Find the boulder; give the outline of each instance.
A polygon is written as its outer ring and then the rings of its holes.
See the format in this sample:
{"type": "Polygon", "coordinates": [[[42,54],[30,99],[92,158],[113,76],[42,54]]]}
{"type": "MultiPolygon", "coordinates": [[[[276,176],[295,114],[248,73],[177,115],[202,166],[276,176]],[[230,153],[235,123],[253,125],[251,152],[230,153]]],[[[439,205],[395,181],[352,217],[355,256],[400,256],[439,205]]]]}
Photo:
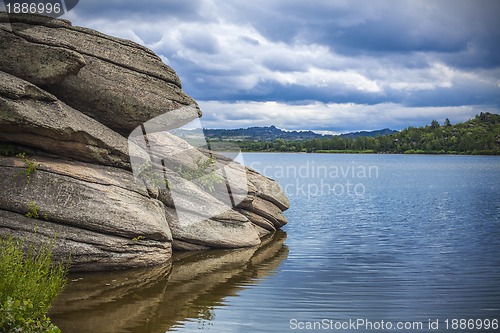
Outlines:
{"type": "MultiPolygon", "coordinates": [[[[245,166],[247,182],[247,190],[249,196],[257,196],[276,205],[280,210],[285,211],[291,206],[288,199],[282,190],[279,184],[274,180],[267,177],[248,167],[245,166]]],[[[233,160],[221,154],[210,152],[215,157],[216,163],[216,168],[222,168],[226,166],[230,168],[238,168],[238,164],[233,162],[233,160]]],[[[202,150],[203,153],[208,154],[207,151],[202,150]]]]}
{"type": "Polygon", "coordinates": [[[0,210],[4,212],[0,220],[0,231],[12,230],[21,235],[31,233],[34,239],[55,237],[55,252],[72,255],[72,269],[77,270],[97,270],[140,266],[163,263],[170,259],[172,236],[165,217],[163,204],[157,200],[150,198],[144,185],[135,182],[131,173],[121,169],[78,162],[72,162],[38,156],[26,160],[16,157],[0,157],[0,188],[9,190],[3,192],[0,198],[0,210]],[[33,163],[29,180],[27,176],[27,161],[33,163]],[[25,215],[29,213],[35,218],[29,219],[25,215]]]}
{"type": "Polygon", "coordinates": [[[254,194],[258,197],[272,203],[276,206],[282,211],[287,210],[290,206],[289,200],[282,190],[278,183],[274,180],[262,175],[254,170],[247,167],[247,174],[249,185],[249,193],[254,194]]]}
{"type": "Polygon", "coordinates": [[[273,224],[275,228],[280,228],[286,224],[287,220],[283,213],[281,209],[272,203],[259,197],[255,197],[251,204],[246,207],[245,206],[246,210],[250,211],[265,218],[273,224]]]}
{"type": "Polygon", "coordinates": [[[86,63],[77,75],[69,75],[58,84],[49,85],[44,87],[62,101],[95,119],[119,133],[125,136],[142,123],[161,114],[190,105],[196,106],[198,112],[196,116],[202,116],[197,103],[182,91],[179,78],[171,68],[164,64],[158,56],[144,47],[132,42],[110,37],[90,29],[62,25],[57,28],[44,25],[45,19],[36,20],[36,16],[29,16],[29,20],[22,15],[10,15],[10,24],[15,34],[33,43],[72,50],[82,55],[86,63]]]}
{"type": "Polygon", "coordinates": [[[64,104],[51,94],[28,82],[6,73],[0,71],[0,141],[9,142],[36,148],[42,151],[79,160],[130,169],[129,150],[126,139],[95,120],[64,104]]]}
{"type": "Polygon", "coordinates": [[[223,220],[223,216],[218,217],[218,219],[207,219],[190,223],[183,222],[178,220],[174,209],[166,208],[168,218],[172,232],[175,238],[173,245],[175,250],[190,250],[208,248],[239,248],[256,246],[260,244],[259,233],[249,221],[242,214],[236,215],[235,211],[228,211],[228,215],[229,219],[223,220]],[[236,217],[240,217],[240,221],[236,220],[236,217]],[[190,244],[189,248],[186,244],[190,244]]]}
{"type": "MultiPolygon", "coordinates": [[[[148,151],[157,171],[161,171],[160,177],[166,177],[170,188],[160,190],[159,198],[166,206],[176,209],[176,214],[168,214],[174,240],[173,246],[177,249],[191,250],[209,247],[214,248],[254,246],[259,238],[281,227],[288,222],[281,211],[289,207],[288,200],[274,180],[269,179],[223,155],[214,153],[202,148],[195,148],[185,140],[171,133],[165,132],[149,132],[147,128],[154,129],[149,122],[144,125],[148,135],[143,138],[139,135],[129,138],[137,145],[148,151]],[[221,180],[212,184],[213,188],[208,190],[199,184],[196,179],[187,180],[183,174],[187,170],[196,170],[210,161],[214,162],[212,168],[207,170],[206,174],[213,172],[221,180]],[[253,230],[247,226],[248,221],[253,225],[253,230]],[[241,223],[226,223],[229,221],[241,223]]],[[[189,133],[190,139],[201,143],[194,138],[196,134],[189,133]]]]}
{"type": "Polygon", "coordinates": [[[162,62],[160,58],[151,50],[141,45],[131,41],[107,35],[91,29],[76,26],[72,26],[71,22],[67,20],[50,18],[48,22],[46,17],[38,15],[20,14],[7,14],[0,11],[0,24],[4,23],[3,29],[24,36],[29,39],[36,40],[45,40],[46,44],[56,46],[60,46],[67,49],[76,50],[80,53],[92,55],[110,62],[116,62],[124,67],[128,67],[136,71],[171,82],[180,87],[181,85],[180,79],[172,68],[162,62]],[[82,39],[81,35],[86,35],[86,39],[82,39]],[[77,38],[80,43],[74,43],[77,38]]]}
{"type": "Polygon", "coordinates": [[[244,215],[253,223],[257,226],[264,229],[268,231],[268,233],[276,231],[276,228],[274,224],[270,221],[262,216],[257,214],[253,212],[242,209],[240,209],[240,212],[244,215]]]}
{"type": "MultiPolygon", "coordinates": [[[[253,223],[260,228],[264,228],[270,232],[273,232],[287,223],[287,219],[282,213],[289,208],[290,204],[286,196],[279,185],[276,181],[262,175],[250,168],[244,167],[246,174],[246,188],[241,186],[234,190],[237,194],[246,191],[246,198],[238,203],[235,208],[248,218],[253,223]]],[[[216,169],[222,168],[226,168],[226,170],[233,170],[240,167],[233,160],[221,154],[211,153],[215,158],[216,164],[216,169]]],[[[266,233],[261,230],[261,235],[266,233]]],[[[226,171],[226,175],[231,173],[226,171]]],[[[238,185],[238,182],[233,183],[238,185]]]]}
{"type": "Polygon", "coordinates": [[[151,240],[134,240],[77,227],[41,220],[34,220],[21,214],[0,209],[0,235],[10,235],[21,238],[37,247],[43,244],[53,244],[53,256],[59,260],[65,261],[69,259],[71,272],[88,271],[102,271],[138,267],[143,267],[164,264],[168,263],[172,253],[171,243],[151,240]]]}
{"type": "Polygon", "coordinates": [[[170,184],[175,184],[175,200],[162,200],[164,197],[160,195],[160,199],[167,205],[166,212],[173,238],[178,242],[174,242],[174,249],[184,250],[188,249],[187,243],[192,244],[190,249],[211,248],[236,248],[254,246],[260,243],[259,234],[250,221],[243,215],[201,189],[191,182],[181,178],[170,175],[170,184]]]}
{"type": "Polygon", "coordinates": [[[4,24],[7,29],[12,30],[12,28],[10,24],[11,22],[15,23],[19,22],[29,24],[44,25],[44,26],[57,28],[70,26],[73,24],[69,21],[64,19],[58,18],[54,18],[49,16],[45,16],[34,14],[13,14],[4,12],[0,12],[0,23],[4,24]]]}

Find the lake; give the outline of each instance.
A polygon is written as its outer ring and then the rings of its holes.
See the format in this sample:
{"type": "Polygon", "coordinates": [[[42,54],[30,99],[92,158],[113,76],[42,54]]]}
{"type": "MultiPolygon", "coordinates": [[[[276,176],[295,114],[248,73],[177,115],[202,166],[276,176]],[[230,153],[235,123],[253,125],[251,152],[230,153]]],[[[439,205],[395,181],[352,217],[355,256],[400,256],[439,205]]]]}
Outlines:
{"type": "Polygon", "coordinates": [[[175,254],[171,266],[120,272],[71,275],[69,284],[51,311],[53,322],[65,332],[200,332],[283,332],[315,327],[346,332],[365,331],[412,331],[427,332],[441,330],[459,331],[492,332],[500,313],[500,156],[373,155],[244,153],[245,164],[278,181],[290,198],[291,208],[285,212],[290,224],[266,240],[260,248],[231,251],[218,250],[175,254]]]}

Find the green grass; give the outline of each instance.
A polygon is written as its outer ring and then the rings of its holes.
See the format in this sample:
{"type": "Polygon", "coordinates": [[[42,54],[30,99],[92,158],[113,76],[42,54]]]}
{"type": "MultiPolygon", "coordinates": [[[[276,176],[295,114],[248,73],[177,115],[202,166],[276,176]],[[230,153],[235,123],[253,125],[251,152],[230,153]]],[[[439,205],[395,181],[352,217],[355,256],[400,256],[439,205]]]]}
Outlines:
{"type": "Polygon", "coordinates": [[[56,265],[53,261],[52,248],[51,244],[46,244],[36,249],[32,246],[26,246],[24,242],[10,237],[0,239],[0,332],[61,332],[58,328],[50,322],[46,315],[54,298],[59,295],[65,285],[68,265],[60,263],[56,265]]]}

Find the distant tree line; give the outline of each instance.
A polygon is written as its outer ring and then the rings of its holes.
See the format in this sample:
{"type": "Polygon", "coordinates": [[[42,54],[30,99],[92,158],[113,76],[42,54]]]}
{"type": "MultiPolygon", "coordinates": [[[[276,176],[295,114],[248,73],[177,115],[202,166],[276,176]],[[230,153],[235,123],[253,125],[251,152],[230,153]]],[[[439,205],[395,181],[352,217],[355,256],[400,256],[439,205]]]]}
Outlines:
{"type": "MultiPolygon", "coordinates": [[[[423,127],[409,127],[395,134],[373,137],[360,136],[355,138],[348,138],[337,136],[326,138],[318,138],[311,140],[294,140],[290,141],[279,139],[272,141],[246,141],[230,142],[239,146],[242,151],[263,152],[352,153],[366,153],[447,154],[469,154],[500,155],[500,115],[488,113],[482,113],[473,119],[465,122],[452,125],[447,118],[442,126],[438,121],[433,120],[430,125],[423,127]]],[[[210,141],[211,149],[224,150],[228,142],[220,141],[210,141]]]]}

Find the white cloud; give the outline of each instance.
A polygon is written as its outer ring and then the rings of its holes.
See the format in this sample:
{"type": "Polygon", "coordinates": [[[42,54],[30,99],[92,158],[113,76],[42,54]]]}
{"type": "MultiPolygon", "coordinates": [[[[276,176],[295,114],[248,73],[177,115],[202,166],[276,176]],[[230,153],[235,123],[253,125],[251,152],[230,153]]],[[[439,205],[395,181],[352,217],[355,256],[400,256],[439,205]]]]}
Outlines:
{"type": "Polygon", "coordinates": [[[474,106],[430,107],[407,107],[398,104],[388,103],[373,105],[364,105],[349,103],[342,104],[330,103],[314,103],[302,105],[293,105],[275,102],[243,102],[231,103],[215,101],[199,101],[200,106],[204,114],[202,121],[203,126],[209,128],[236,128],[254,126],[268,126],[272,125],[289,130],[299,130],[308,129],[339,132],[339,130],[352,131],[381,129],[387,127],[394,129],[402,129],[409,126],[419,126],[429,124],[434,119],[443,122],[445,118],[449,118],[453,123],[465,121],[484,111],[493,111],[494,107],[474,106]]]}

